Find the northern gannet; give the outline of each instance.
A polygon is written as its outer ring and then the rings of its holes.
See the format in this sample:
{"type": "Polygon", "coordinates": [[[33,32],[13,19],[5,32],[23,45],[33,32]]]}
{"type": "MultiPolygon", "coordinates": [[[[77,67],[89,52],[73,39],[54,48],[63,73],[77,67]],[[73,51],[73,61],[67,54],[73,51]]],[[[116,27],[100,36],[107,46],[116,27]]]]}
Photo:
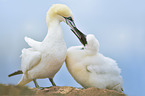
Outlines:
{"type": "Polygon", "coordinates": [[[19,85],[24,85],[30,82],[30,81],[34,81],[34,83],[36,88],[40,88],[36,81],[36,79],[49,78],[53,86],[56,86],[53,80],[54,75],[58,72],[65,60],[67,51],[66,44],[63,38],[63,35],[60,23],[62,21],[68,24],[71,28],[75,27],[75,25],[73,21],[73,18],[71,10],[65,5],[63,4],[55,4],[48,10],[47,14],[46,19],[48,27],[48,32],[46,36],[42,42],[39,42],[27,37],[25,37],[25,40],[31,48],[25,49],[22,50],[21,61],[21,70],[19,70],[9,75],[9,77],[15,75],[19,74],[23,74],[22,78],[21,79],[18,84],[19,85]]]}
{"type": "Polygon", "coordinates": [[[106,89],[115,90],[121,92],[123,91],[122,85],[123,83],[122,76],[120,75],[121,71],[116,62],[112,59],[108,57],[105,57],[103,54],[99,53],[99,43],[95,36],[91,34],[88,34],[87,36],[81,32],[76,28],[74,30],[72,27],[72,30],[79,39],[84,46],[75,46],[71,47],[67,50],[67,54],[65,62],[68,70],[74,79],[81,85],[85,88],[92,87],[94,87],[102,89],[106,89]]]}

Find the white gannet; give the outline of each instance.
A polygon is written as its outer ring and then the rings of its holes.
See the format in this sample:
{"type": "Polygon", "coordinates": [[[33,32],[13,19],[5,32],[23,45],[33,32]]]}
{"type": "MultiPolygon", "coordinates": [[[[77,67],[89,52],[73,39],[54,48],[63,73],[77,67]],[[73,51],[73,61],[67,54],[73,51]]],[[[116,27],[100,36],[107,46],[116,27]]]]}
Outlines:
{"type": "Polygon", "coordinates": [[[75,46],[71,47],[67,50],[67,54],[65,62],[68,70],[74,79],[81,85],[85,88],[92,87],[94,87],[102,89],[108,89],[115,90],[121,92],[123,91],[122,85],[123,83],[122,76],[120,75],[121,71],[116,62],[112,59],[108,57],[105,57],[103,54],[99,53],[99,43],[97,39],[96,39],[94,35],[90,34],[86,36],[76,28],[72,28],[72,30],[79,39],[84,46],[75,46]]]}
{"type": "Polygon", "coordinates": [[[75,27],[75,25],[73,21],[72,14],[71,10],[65,5],[63,4],[55,4],[48,10],[47,14],[46,19],[48,27],[48,32],[46,36],[42,42],[39,42],[27,37],[25,37],[25,40],[31,48],[25,49],[22,50],[21,61],[21,70],[18,70],[18,71],[11,74],[8,76],[10,77],[14,75],[20,74],[24,74],[18,84],[19,85],[24,85],[30,82],[30,81],[34,81],[35,87],[37,88],[41,88],[36,81],[36,79],[49,78],[53,86],[56,86],[53,80],[54,75],[58,72],[65,60],[67,50],[65,42],[63,38],[63,35],[60,23],[62,21],[68,24],[71,28],[75,27]]]}

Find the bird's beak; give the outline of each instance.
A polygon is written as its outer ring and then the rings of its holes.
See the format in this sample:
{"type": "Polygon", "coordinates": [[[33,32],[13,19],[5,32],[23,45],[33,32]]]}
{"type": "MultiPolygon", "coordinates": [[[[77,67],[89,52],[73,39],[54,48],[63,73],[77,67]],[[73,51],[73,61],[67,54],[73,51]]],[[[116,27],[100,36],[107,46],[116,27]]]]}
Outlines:
{"type": "Polygon", "coordinates": [[[86,35],[84,34],[75,27],[74,28],[70,30],[77,36],[81,43],[85,46],[87,43],[86,39],[86,35]]]}
{"type": "Polygon", "coordinates": [[[87,43],[86,39],[86,35],[84,34],[76,28],[75,24],[72,18],[70,17],[64,17],[66,22],[71,28],[72,32],[77,36],[81,43],[85,46],[87,43]]]}
{"type": "Polygon", "coordinates": [[[76,27],[74,22],[72,18],[73,17],[64,17],[66,22],[66,24],[68,24],[71,28],[72,30],[75,26],[76,27]]]}

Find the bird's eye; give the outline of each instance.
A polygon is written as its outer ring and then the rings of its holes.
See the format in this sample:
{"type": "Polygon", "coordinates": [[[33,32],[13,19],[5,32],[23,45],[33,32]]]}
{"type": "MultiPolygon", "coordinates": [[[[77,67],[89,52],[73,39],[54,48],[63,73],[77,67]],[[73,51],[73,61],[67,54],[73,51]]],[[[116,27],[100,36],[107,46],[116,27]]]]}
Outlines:
{"type": "Polygon", "coordinates": [[[82,47],[81,50],[84,50],[84,47],[82,47]]]}
{"type": "Polygon", "coordinates": [[[71,20],[72,21],[73,21],[72,17],[68,17],[67,19],[71,20]]]}
{"type": "Polygon", "coordinates": [[[62,17],[68,20],[73,21],[72,17],[64,17],[64,16],[62,17]]]}

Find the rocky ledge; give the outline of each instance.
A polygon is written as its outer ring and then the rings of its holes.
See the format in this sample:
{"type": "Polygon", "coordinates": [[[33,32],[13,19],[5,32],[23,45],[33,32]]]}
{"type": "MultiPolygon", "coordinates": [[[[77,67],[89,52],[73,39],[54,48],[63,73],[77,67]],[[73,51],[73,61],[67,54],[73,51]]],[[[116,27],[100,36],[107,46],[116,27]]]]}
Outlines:
{"type": "Polygon", "coordinates": [[[32,88],[24,86],[23,87],[21,86],[8,85],[0,84],[0,96],[5,96],[3,95],[12,96],[19,96],[23,95],[34,96],[125,96],[125,94],[124,93],[120,93],[113,90],[102,89],[94,88],[80,89],[72,87],[66,86],[61,87],[59,86],[55,86],[43,89],[44,90],[39,90],[35,88],[32,88]]]}

